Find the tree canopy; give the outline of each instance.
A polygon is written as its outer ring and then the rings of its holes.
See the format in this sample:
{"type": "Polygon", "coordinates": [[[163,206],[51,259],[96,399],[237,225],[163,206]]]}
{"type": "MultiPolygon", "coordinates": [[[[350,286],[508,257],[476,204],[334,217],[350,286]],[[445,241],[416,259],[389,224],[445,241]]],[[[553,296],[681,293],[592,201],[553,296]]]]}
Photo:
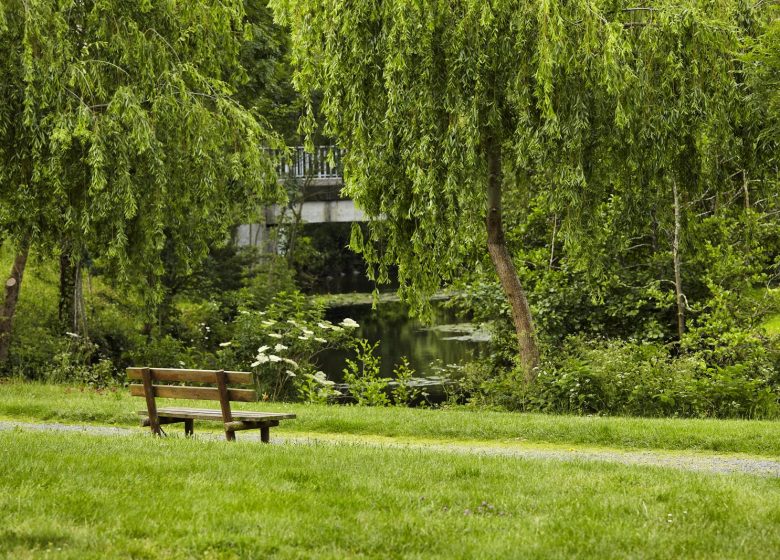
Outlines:
{"type": "Polygon", "coordinates": [[[264,120],[232,99],[235,87],[247,78],[238,60],[245,22],[242,2],[201,3],[184,8],[176,2],[129,5],[123,2],[7,2],[3,3],[2,20],[5,99],[1,130],[4,135],[2,168],[6,174],[23,173],[16,181],[3,181],[14,193],[41,197],[43,203],[31,205],[31,213],[14,212],[27,223],[40,223],[46,208],[50,223],[40,226],[40,234],[61,235],[63,230],[72,230],[79,242],[125,269],[132,264],[155,268],[166,229],[179,248],[196,256],[204,252],[206,241],[226,233],[235,201],[267,199],[278,194],[272,163],[264,148],[279,143],[264,120]]]}
{"type": "MultiPolygon", "coordinates": [[[[501,216],[500,195],[490,183],[505,183],[507,178],[543,191],[566,217],[562,234],[568,244],[589,247],[581,234],[598,205],[611,199],[624,201],[621,218],[640,219],[651,201],[674,198],[690,197],[734,169],[729,151],[735,147],[734,117],[741,101],[735,58],[747,30],[738,22],[752,11],[740,2],[704,3],[655,2],[651,8],[628,9],[614,2],[440,1],[349,2],[273,0],[278,19],[292,28],[296,86],[309,98],[321,91],[325,130],[344,147],[345,190],[372,218],[367,241],[355,230],[354,246],[366,256],[379,280],[386,279],[388,265],[397,263],[402,295],[421,309],[429,295],[473,265],[473,246],[501,246],[504,234],[491,236],[491,215],[501,216]]],[[[517,321],[525,313],[521,285],[508,280],[514,273],[503,258],[492,258],[513,311],[522,355],[535,351],[522,338],[533,329],[529,316],[524,326],[517,321]]]]}
{"type": "Polygon", "coordinates": [[[282,197],[268,149],[283,145],[262,116],[235,100],[236,89],[249,79],[239,60],[243,43],[257,29],[248,27],[242,0],[191,3],[163,2],[4,0],[0,4],[0,193],[0,234],[44,247],[59,246],[76,260],[97,258],[120,278],[137,277],[151,308],[159,299],[159,280],[163,272],[163,250],[173,251],[184,270],[206,254],[209,243],[226,238],[229,227],[256,204],[282,197]]]}

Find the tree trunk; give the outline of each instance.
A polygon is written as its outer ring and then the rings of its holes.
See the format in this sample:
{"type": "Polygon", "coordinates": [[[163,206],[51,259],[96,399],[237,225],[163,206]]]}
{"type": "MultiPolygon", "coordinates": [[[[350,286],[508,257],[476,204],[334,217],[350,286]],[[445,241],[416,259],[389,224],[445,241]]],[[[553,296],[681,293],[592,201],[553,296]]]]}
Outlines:
{"type": "Polygon", "coordinates": [[[557,218],[557,214],[553,214],[553,226],[552,237],[550,246],[549,270],[553,268],[555,257],[555,247],[557,230],[558,222],[557,218]]]}
{"type": "Polygon", "coordinates": [[[69,247],[64,244],[61,251],[60,258],[59,298],[58,305],[58,317],[62,332],[70,331],[75,332],[73,324],[75,299],[74,298],[76,290],[75,283],[76,278],[75,267],[71,258],[69,247]]]}
{"type": "Polygon", "coordinates": [[[74,291],[73,320],[74,332],[86,338],[89,338],[87,315],[83,287],[83,273],[81,267],[82,261],[78,260],[75,264],[74,271],[74,291]]]}
{"type": "Polygon", "coordinates": [[[680,248],[679,248],[681,232],[681,214],[679,196],[676,182],[673,182],[674,212],[674,232],[672,248],[673,250],[673,259],[675,282],[675,289],[677,312],[677,317],[678,337],[681,339],[684,334],[686,326],[685,321],[685,312],[684,295],[682,289],[681,266],[680,248]]]}
{"type": "Polygon", "coordinates": [[[74,261],[70,253],[68,245],[64,245],[60,257],[60,276],[59,293],[58,316],[62,331],[71,332],[88,337],[86,307],[83,294],[83,278],[80,258],[74,261]]]}
{"type": "Polygon", "coordinates": [[[487,202],[487,215],[486,222],[489,253],[504,292],[510,306],[511,314],[517,336],[521,362],[526,382],[530,383],[535,379],[537,367],[539,363],[539,351],[536,343],[531,313],[528,303],[506,244],[502,220],[502,188],[501,145],[493,139],[489,139],[486,148],[488,171],[487,202]]]}
{"type": "Polygon", "coordinates": [[[0,311],[0,363],[5,363],[8,358],[12,332],[13,322],[29,251],[29,240],[24,239],[21,244],[15,258],[10,275],[5,284],[5,296],[2,308],[0,311]]]}

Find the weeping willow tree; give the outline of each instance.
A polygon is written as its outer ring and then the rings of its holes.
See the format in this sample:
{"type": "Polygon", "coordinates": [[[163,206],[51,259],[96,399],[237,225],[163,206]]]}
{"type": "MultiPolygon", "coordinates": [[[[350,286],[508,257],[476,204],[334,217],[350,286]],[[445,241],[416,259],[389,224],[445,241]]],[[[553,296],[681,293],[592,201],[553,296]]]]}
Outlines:
{"type": "MultiPolygon", "coordinates": [[[[686,295],[686,287],[699,280],[686,267],[686,260],[706,246],[701,223],[712,216],[723,215],[748,198],[746,177],[752,177],[756,162],[752,156],[753,133],[745,125],[756,118],[744,109],[745,93],[743,67],[737,57],[750,30],[743,23],[752,11],[741,2],[699,3],[654,2],[653,7],[634,10],[633,19],[625,30],[626,49],[622,57],[627,76],[617,97],[624,119],[611,136],[604,136],[610,152],[618,156],[606,166],[594,163],[588,165],[601,169],[587,180],[587,195],[582,202],[572,201],[572,209],[591,218],[578,221],[586,227],[579,230],[585,241],[569,247],[586,265],[596,272],[601,264],[598,257],[611,258],[620,253],[631,255],[630,247],[645,249],[656,269],[659,294],[672,292],[677,338],[683,338],[693,303],[686,295]]],[[[641,260],[640,253],[635,251],[636,262],[641,260]]]]}
{"type": "Polygon", "coordinates": [[[106,269],[139,286],[151,310],[159,302],[164,250],[175,252],[179,264],[186,267],[204,257],[210,242],[225,238],[231,224],[256,203],[281,196],[266,147],[280,147],[276,137],[260,116],[233,100],[234,88],[247,80],[239,59],[246,23],[241,0],[214,2],[163,2],[0,0],[0,234],[19,246],[13,294],[9,292],[0,325],[0,360],[7,352],[11,320],[29,246],[58,247],[76,267],[85,257],[100,259],[106,269]]]}
{"type": "MultiPolygon", "coordinates": [[[[401,295],[419,311],[425,309],[427,297],[474,265],[473,247],[486,247],[509,304],[526,380],[532,380],[539,357],[531,312],[504,237],[502,195],[506,180],[547,195],[551,207],[566,218],[560,232],[564,240],[586,257],[605,230],[621,238],[620,228],[598,227],[599,209],[622,200],[614,225],[624,219],[640,224],[661,202],[669,207],[672,248],[678,309],[683,310],[681,246],[688,202],[729,171],[730,151],[736,144],[732,117],[740,94],[735,61],[745,30],[739,19],[754,10],[740,2],[654,2],[640,9],[617,1],[419,0],[372,1],[271,0],[279,21],[291,27],[296,86],[308,100],[321,93],[324,130],[346,149],[344,160],[345,191],[371,217],[366,240],[355,227],[352,246],[364,255],[376,280],[386,281],[390,264],[397,264],[401,295]]],[[[307,133],[315,128],[312,110],[302,124],[307,133]]],[[[684,331],[685,316],[678,313],[678,329],[684,331]]]]}
{"type": "MultiPolygon", "coordinates": [[[[397,265],[401,295],[419,311],[425,311],[428,296],[472,266],[473,246],[486,247],[510,307],[526,379],[532,380],[539,358],[531,312],[504,236],[502,198],[503,178],[506,168],[531,180],[576,191],[583,180],[582,149],[592,129],[593,112],[605,112],[613,122],[616,109],[605,102],[621,83],[621,23],[607,23],[602,13],[589,2],[446,1],[438,0],[377,2],[361,0],[351,2],[278,0],[271,2],[281,23],[291,25],[296,85],[306,99],[321,91],[325,133],[335,137],[345,150],[344,164],[345,192],[371,217],[368,240],[355,227],[352,245],[365,256],[375,280],[387,281],[389,265],[397,265]]],[[[310,132],[314,126],[311,116],[303,125],[310,132]]]]}

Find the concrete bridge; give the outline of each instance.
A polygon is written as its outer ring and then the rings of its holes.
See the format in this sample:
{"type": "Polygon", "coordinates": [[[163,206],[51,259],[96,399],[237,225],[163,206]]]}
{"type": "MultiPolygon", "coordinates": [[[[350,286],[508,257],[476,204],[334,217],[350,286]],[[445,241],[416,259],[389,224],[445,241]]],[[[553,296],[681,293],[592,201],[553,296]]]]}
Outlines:
{"type": "Polygon", "coordinates": [[[237,239],[239,246],[256,246],[274,252],[271,229],[282,223],[294,221],[306,224],[367,221],[365,214],[359,209],[355,207],[354,202],[341,196],[343,181],[341,170],[341,156],[343,152],[335,146],[316,146],[314,153],[307,153],[302,146],[294,148],[291,157],[282,158],[280,153],[273,154],[280,158],[276,169],[280,182],[289,185],[290,190],[298,194],[286,205],[273,205],[263,209],[264,223],[241,225],[238,230],[237,239]]]}

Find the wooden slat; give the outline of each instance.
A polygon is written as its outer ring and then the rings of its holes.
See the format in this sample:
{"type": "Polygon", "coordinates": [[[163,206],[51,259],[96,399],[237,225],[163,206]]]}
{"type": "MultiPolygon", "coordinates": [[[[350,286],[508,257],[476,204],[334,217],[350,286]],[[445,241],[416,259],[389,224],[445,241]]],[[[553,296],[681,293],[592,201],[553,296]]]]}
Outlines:
{"type": "Polygon", "coordinates": [[[217,409],[184,408],[172,407],[165,407],[159,409],[161,413],[168,414],[199,414],[207,416],[213,416],[217,418],[221,418],[221,411],[217,409]]]}
{"type": "Polygon", "coordinates": [[[291,419],[295,419],[296,415],[292,413],[266,413],[262,412],[256,413],[239,413],[234,411],[232,416],[236,419],[243,419],[251,421],[259,420],[261,421],[267,419],[276,420],[291,419]]]}
{"type": "MultiPolygon", "coordinates": [[[[219,390],[215,387],[192,387],[153,385],[154,393],[154,397],[167,398],[174,398],[200,400],[212,400],[219,401],[220,397],[219,390]]],[[[230,401],[253,402],[257,400],[257,395],[254,390],[242,389],[228,389],[228,396],[230,401]]],[[[144,386],[139,384],[130,384],[130,392],[132,396],[144,396],[144,386]]]]}
{"type": "MultiPolygon", "coordinates": [[[[220,410],[212,409],[202,409],[172,408],[166,407],[158,409],[158,416],[163,417],[186,418],[222,421],[222,415],[220,410]]],[[[276,420],[295,419],[296,415],[292,413],[252,412],[247,412],[233,411],[233,416],[235,420],[257,421],[276,420]]],[[[148,415],[146,411],[139,411],[138,414],[142,416],[148,415]]]]}
{"type": "MultiPolygon", "coordinates": [[[[158,408],[160,412],[198,412],[213,413],[219,416],[220,414],[220,410],[215,408],[202,408],[184,407],[173,406],[167,407],[158,408]]],[[[260,411],[233,410],[233,416],[248,415],[256,415],[263,416],[267,415],[272,416],[280,415],[293,417],[296,415],[292,413],[283,413],[260,411]]]]}
{"type": "MultiPolygon", "coordinates": [[[[207,383],[216,384],[216,380],[215,375],[217,370],[200,370],[184,369],[162,368],[150,368],[153,381],[207,383]]],[[[251,385],[254,383],[252,374],[248,372],[244,372],[226,371],[226,379],[228,384],[237,385],[251,385]]],[[[138,367],[127,368],[127,375],[129,380],[142,380],[142,373],[144,368],[138,367]]]]}

